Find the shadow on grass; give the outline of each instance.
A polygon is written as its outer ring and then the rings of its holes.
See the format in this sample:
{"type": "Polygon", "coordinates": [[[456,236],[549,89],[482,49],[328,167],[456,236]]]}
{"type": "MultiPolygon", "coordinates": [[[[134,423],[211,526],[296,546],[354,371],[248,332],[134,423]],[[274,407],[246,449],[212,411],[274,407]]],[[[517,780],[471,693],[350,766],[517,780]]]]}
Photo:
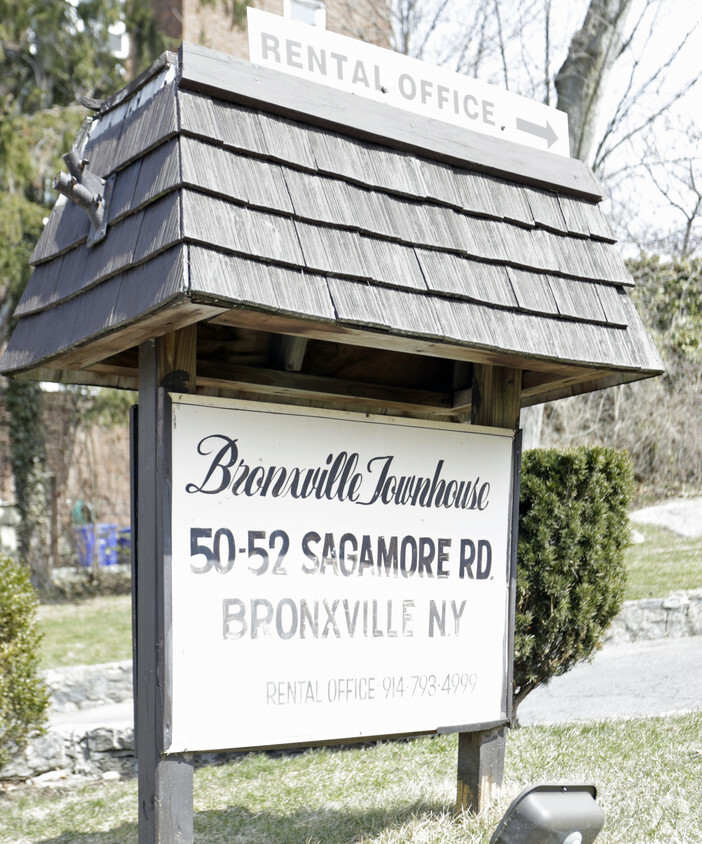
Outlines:
{"type": "MultiPolygon", "coordinates": [[[[391,809],[380,808],[360,811],[329,809],[299,810],[291,813],[251,812],[235,805],[226,809],[198,811],[194,816],[194,841],[198,844],[224,844],[234,840],[255,844],[350,844],[362,837],[380,834],[383,830],[408,823],[415,817],[428,814],[444,815],[450,808],[439,801],[418,801],[413,804],[391,809]]],[[[67,831],[58,836],[39,841],[35,844],[137,844],[138,828],[135,822],[122,824],[108,831],[100,832],[67,831]]]]}
{"type": "Polygon", "coordinates": [[[63,833],[55,837],[37,840],[35,844],[137,844],[138,832],[136,822],[121,824],[113,829],[103,832],[80,832],[72,830],[63,833]]]}

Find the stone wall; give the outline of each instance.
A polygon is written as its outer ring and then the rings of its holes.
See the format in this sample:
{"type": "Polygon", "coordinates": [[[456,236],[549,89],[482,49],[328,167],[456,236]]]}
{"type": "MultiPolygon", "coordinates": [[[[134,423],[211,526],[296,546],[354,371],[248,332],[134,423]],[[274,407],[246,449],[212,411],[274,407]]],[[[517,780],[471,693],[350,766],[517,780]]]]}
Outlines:
{"type": "Polygon", "coordinates": [[[627,642],[693,636],[702,636],[702,589],[674,595],[662,599],[657,598],[625,602],[621,611],[611,624],[606,637],[606,643],[627,642]]]}
{"type": "Polygon", "coordinates": [[[72,721],[71,714],[85,714],[88,709],[103,713],[106,707],[132,701],[132,661],[126,660],[107,664],[52,669],[43,673],[51,698],[50,711],[51,727],[45,734],[30,741],[26,751],[0,771],[0,779],[24,780],[50,774],[100,776],[110,772],[120,775],[133,775],[136,771],[133,726],[122,724],[112,727],[94,725],[86,727],[72,721]]]}
{"type": "Polygon", "coordinates": [[[77,666],[48,670],[44,672],[44,678],[51,697],[50,715],[63,714],[126,701],[132,699],[132,660],[123,661],[90,666],[77,666]]]}
{"type": "Polygon", "coordinates": [[[88,729],[56,728],[39,737],[32,739],[24,753],[14,759],[10,764],[0,771],[0,779],[18,781],[32,779],[40,781],[44,777],[54,779],[66,776],[79,775],[92,777],[103,776],[110,773],[116,776],[131,776],[136,773],[137,765],[134,749],[134,732],[132,727],[111,728],[107,727],[95,727],[88,729]]]}

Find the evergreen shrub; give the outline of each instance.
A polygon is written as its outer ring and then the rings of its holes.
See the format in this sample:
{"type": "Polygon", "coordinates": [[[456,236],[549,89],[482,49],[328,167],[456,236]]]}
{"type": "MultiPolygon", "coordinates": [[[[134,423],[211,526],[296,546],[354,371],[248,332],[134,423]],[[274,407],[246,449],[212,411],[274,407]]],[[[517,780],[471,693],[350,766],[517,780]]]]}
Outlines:
{"type": "Polygon", "coordinates": [[[36,622],[37,597],[31,582],[28,567],[6,556],[0,556],[0,768],[25,747],[27,739],[41,731],[45,722],[49,698],[38,671],[40,637],[36,622]]]}
{"type": "Polygon", "coordinates": [[[592,656],[600,646],[606,629],[621,607],[625,582],[624,552],[630,540],[628,509],[633,489],[633,473],[627,453],[598,446],[566,450],[530,450],[523,454],[519,517],[518,560],[513,687],[514,712],[529,692],[592,656]]]}

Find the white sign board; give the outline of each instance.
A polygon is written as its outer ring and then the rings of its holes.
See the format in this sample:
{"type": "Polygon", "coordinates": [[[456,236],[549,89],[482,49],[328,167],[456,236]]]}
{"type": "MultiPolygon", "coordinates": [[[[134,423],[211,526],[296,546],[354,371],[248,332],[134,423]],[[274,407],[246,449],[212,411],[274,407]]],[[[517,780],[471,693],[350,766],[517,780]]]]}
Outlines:
{"type": "Polygon", "coordinates": [[[505,721],[507,697],[513,439],[510,431],[356,415],[174,396],[172,408],[171,509],[170,594],[167,688],[170,706],[166,752],[204,751],[428,732],[505,721]]]}
{"type": "Polygon", "coordinates": [[[535,148],[569,156],[568,119],[564,112],[472,78],[348,37],[249,7],[247,11],[250,61],[255,64],[271,68],[357,95],[495,137],[499,137],[535,148]]]}

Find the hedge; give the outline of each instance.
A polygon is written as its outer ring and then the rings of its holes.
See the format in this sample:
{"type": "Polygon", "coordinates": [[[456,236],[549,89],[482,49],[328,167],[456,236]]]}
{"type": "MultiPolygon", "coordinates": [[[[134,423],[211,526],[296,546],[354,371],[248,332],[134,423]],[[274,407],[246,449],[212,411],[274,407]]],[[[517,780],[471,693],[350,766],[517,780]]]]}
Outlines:
{"type": "Polygon", "coordinates": [[[0,769],[24,747],[28,738],[42,731],[45,721],[49,698],[38,671],[40,635],[37,630],[36,621],[37,597],[31,582],[28,567],[6,556],[0,556],[0,769]]]}
{"type": "Polygon", "coordinates": [[[630,540],[628,509],[633,487],[633,474],[628,456],[623,452],[598,446],[561,450],[530,450],[523,454],[520,498],[513,687],[514,712],[529,692],[592,656],[600,646],[607,627],[622,606],[625,581],[624,551],[630,540]]]}

